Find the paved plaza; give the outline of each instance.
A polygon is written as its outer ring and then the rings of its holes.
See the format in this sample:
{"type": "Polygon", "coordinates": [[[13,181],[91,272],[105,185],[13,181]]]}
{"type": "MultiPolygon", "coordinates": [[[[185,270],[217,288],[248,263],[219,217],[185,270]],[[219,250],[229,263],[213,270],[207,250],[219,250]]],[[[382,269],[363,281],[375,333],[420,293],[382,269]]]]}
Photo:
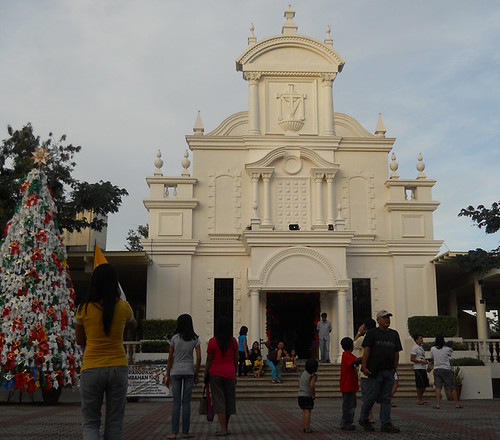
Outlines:
{"type": "MultiPolygon", "coordinates": [[[[446,439],[461,440],[472,439],[477,440],[500,439],[500,399],[484,400],[469,400],[462,402],[464,409],[456,410],[451,402],[444,401],[440,410],[433,409],[431,399],[426,406],[417,406],[415,399],[395,399],[397,407],[393,408],[393,424],[402,429],[400,434],[374,433],[363,432],[359,425],[354,432],[340,431],[341,399],[318,399],[312,414],[312,427],[318,432],[311,434],[303,434],[301,424],[301,411],[298,407],[295,399],[263,401],[238,401],[237,408],[238,414],[231,418],[229,439],[236,440],[276,439],[373,439],[391,437],[398,437],[402,439],[446,439]]],[[[79,402],[63,402],[56,406],[44,406],[38,403],[17,403],[0,403],[0,439],[19,440],[73,440],[81,438],[81,418],[79,402]]],[[[150,440],[165,439],[170,432],[171,399],[157,400],[143,400],[127,403],[125,422],[125,440],[150,440]]],[[[218,427],[218,422],[207,422],[204,416],[198,415],[198,402],[193,402],[191,431],[197,439],[215,439],[214,433],[218,427]]],[[[377,432],[381,424],[376,423],[377,432]]],[[[356,416],[360,415],[358,406],[356,416]]]]}

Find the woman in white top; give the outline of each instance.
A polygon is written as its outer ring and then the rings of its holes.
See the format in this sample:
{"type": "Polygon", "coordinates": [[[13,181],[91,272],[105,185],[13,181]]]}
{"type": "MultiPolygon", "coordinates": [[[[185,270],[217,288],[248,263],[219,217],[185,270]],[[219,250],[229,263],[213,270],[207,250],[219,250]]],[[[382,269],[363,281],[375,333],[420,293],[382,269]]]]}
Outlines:
{"type": "Polygon", "coordinates": [[[462,408],[458,400],[455,388],[453,373],[450,362],[451,357],[453,352],[452,348],[444,344],[444,336],[438,335],[435,340],[435,346],[431,347],[430,354],[431,359],[434,361],[434,383],[436,390],[436,405],[434,406],[435,410],[440,408],[441,390],[444,384],[445,389],[451,393],[457,409],[462,408]]]}

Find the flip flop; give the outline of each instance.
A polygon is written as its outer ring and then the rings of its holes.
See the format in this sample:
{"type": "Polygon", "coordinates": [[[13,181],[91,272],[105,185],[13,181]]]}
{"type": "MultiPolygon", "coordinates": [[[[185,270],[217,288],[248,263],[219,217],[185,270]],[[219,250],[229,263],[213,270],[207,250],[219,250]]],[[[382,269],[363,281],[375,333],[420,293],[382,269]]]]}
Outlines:
{"type": "Polygon", "coordinates": [[[215,436],[226,436],[228,435],[227,431],[217,431],[215,434],[215,436]]]}
{"type": "Polygon", "coordinates": [[[463,409],[463,406],[461,405],[457,406],[456,405],[455,409],[463,409]]]}
{"type": "Polygon", "coordinates": [[[433,406],[433,409],[440,409],[440,407],[438,406],[433,406]]]}

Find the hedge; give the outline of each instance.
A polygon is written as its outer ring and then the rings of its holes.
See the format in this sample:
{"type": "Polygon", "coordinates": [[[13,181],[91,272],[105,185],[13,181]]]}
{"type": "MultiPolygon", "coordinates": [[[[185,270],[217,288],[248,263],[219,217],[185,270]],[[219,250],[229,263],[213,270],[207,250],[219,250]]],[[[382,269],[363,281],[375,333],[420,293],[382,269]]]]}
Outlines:
{"type": "Polygon", "coordinates": [[[174,333],[176,328],[176,319],[142,319],[143,335],[143,339],[148,340],[163,340],[167,335],[171,337],[174,333]]]}
{"type": "Polygon", "coordinates": [[[435,337],[438,335],[442,335],[445,337],[452,337],[456,335],[458,327],[458,320],[456,317],[448,316],[414,316],[408,318],[408,330],[410,335],[420,334],[424,337],[435,337]]]}
{"type": "Polygon", "coordinates": [[[167,341],[145,341],[141,342],[141,352],[144,353],[168,353],[169,351],[169,345],[167,341]]]}
{"type": "Polygon", "coordinates": [[[479,359],[475,358],[467,357],[462,357],[464,358],[459,358],[451,359],[450,362],[452,366],[483,366],[485,365],[483,361],[479,359]]]}
{"type": "MultiPolygon", "coordinates": [[[[453,351],[468,351],[469,347],[467,343],[461,342],[453,342],[453,343],[452,347],[453,351]]],[[[435,345],[434,342],[423,342],[423,347],[425,351],[429,351],[431,347],[435,345]]]]}

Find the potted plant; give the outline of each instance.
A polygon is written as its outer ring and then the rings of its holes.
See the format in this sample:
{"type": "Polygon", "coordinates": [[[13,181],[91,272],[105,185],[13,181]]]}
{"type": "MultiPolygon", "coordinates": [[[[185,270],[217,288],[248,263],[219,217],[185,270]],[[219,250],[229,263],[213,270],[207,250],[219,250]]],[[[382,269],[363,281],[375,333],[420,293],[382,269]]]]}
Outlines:
{"type": "MultiPolygon", "coordinates": [[[[456,393],[457,395],[457,399],[460,400],[460,398],[464,377],[463,373],[461,370],[459,366],[452,366],[452,370],[454,379],[456,393]]],[[[452,398],[450,399],[451,395],[448,398],[448,400],[453,400],[452,398]]]]}

